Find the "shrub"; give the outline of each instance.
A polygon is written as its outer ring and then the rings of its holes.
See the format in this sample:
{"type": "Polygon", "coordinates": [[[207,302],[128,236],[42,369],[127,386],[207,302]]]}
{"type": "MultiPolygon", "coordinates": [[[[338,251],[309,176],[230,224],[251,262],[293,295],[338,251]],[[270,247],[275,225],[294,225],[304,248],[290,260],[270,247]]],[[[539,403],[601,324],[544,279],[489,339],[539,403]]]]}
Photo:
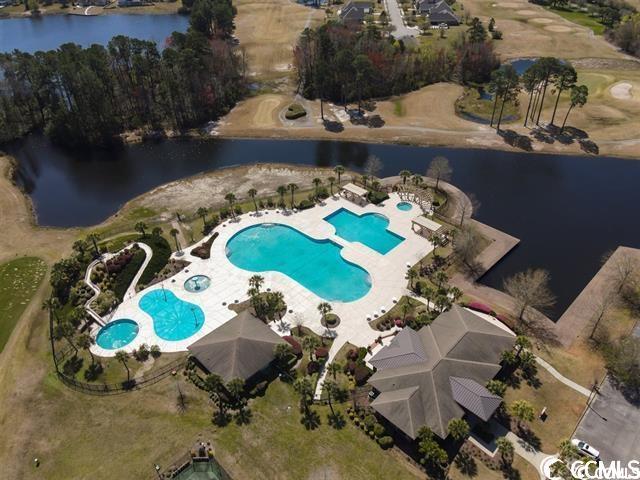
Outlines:
{"type": "Polygon", "coordinates": [[[152,345],[150,348],[150,355],[155,359],[159,358],[161,355],[161,351],[158,345],[152,345]]]}
{"type": "Polygon", "coordinates": [[[368,430],[372,430],[377,423],[377,420],[375,416],[371,414],[370,414],[365,417],[364,422],[367,429],[368,430]]]}
{"type": "Polygon", "coordinates": [[[372,372],[366,365],[362,364],[356,366],[354,372],[354,378],[358,386],[363,385],[368,379],[372,372]]]}
{"type": "Polygon", "coordinates": [[[325,360],[328,356],[328,349],[325,347],[320,347],[316,349],[314,353],[316,358],[319,359],[325,360]]]}
{"type": "Polygon", "coordinates": [[[147,345],[143,343],[138,349],[133,351],[132,354],[137,361],[142,362],[146,361],[149,357],[150,353],[149,349],[147,345]]]}
{"type": "Polygon", "coordinates": [[[379,204],[388,199],[389,197],[387,193],[383,191],[370,191],[367,196],[369,201],[375,205],[379,204]]]}
{"type": "Polygon", "coordinates": [[[303,351],[302,347],[300,344],[294,337],[290,336],[284,336],[283,339],[291,345],[293,354],[298,358],[302,355],[303,351]]]}
{"type": "Polygon", "coordinates": [[[140,284],[147,285],[155,278],[156,274],[162,270],[168,262],[171,255],[171,248],[168,242],[164,237],[158,236],[150,236],[143,239],[141,237],[138,241],[143,241],[152,249],[153,254],[139,281],[140,284]]]}
{"type": "Polygon", "coordinates": [[[368,353],[368,350],[364,347],[359,347],[358,350],[357,362],[362,362],[368,353]]]}
{"type": "Polygon", "coordinates": [[[262,381],[258,383],[251,389],[250,394],[250,396],[254,397],[263,395],[267,389],[268,383],[267,381],[262,381]]]}
{"type": "Polygon", "coordinates": [[[389,436],[383,436],[378,439],[379,444],[383,449],[387,449],[392,447],[394,443],[393,437],[389,436]]]}
{"type": "Polygon", "coordinates": [[[425,289],[426,283],[422,281],[419,281],[415,282],[413,289],[416,294],[420,295],[425,289]]]}
{"type": "Polygon", "coordinates": [[[492,314],[493,310],[488,306],[480,302],[471,302],[465,306],[467,306],[467,308],[483,313],[488,314],[492,314]]]}
{"type": "Polygon", "coordinates": [[[215,232],[207,241],[197,247],[191,250],[191,254],[202,259],[210,259],[210,251],[212,243],[216,239],[219,234],[218,232],[215,232]]]}
{"type": "Polygon", "coordinates": [[[285,118],[289,120],[294,120],[306,116],[307,113],[303,106],[298,103],[292,103],[287,109],[285,113],[285,118]]]}
{"type": "Polygon", "coordinates": [[[358,358],[358,353],[357,349],[350,349],[347,353],[347,359],[349,360],[356,361],[358,358]]]}
{"type": "Polygon", "coordinates": [[[242,207],[240,205],[236,205],[234,208],[234,213],[237,215],[241,215],[243,212],[242,207]]]}
{"type": "Polygon", "coordinates": [[[396,327],[402,328],[403,326],[404,328],[404,321],[400,318],[396,318],[394,322],[396,327]]]}
{"type": "Polygon", "coordinates": [[[299,202],[298,207],[300,210],[304,210],[312,208],[315,206],[315,202],[311,200],[301,200],[303,201],[299,202]]]}
{"type": "Polygon", "coordinates": [[[386,432],[386,431],[383,425],[379,423],[376,423],[373,428],[373,432],[374,432],[376,438],[379,438],[383,436],[386,432]]]}
{"type": "Polygon", "coordinates": [[[492,39],[497,40],[501,40],[503,37],[503,33],[499,30],[494,30],[491,32],[492,38],[492,39]]]}
{"type": "Polygon", "coordinates": [[[319,362],[315,361],[310,361],[307,365],[307,372],[310,376],[311,375],[320,371],[320,366],[319,362]]]}
{"type": "Polygon", "coordinates": [[[347,373],[353,374],[354,373],[356,368],[356,363],[353,361],[351,360],[346,363],[344,368],[344,372],[347,373]]]}

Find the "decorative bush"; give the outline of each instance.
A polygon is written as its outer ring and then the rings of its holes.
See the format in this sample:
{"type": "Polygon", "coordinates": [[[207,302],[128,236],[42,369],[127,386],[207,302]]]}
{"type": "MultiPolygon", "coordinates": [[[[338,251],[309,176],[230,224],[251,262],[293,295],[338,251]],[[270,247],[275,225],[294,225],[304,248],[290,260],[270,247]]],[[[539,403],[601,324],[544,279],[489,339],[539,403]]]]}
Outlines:
{"type": "Polygon", "coordinates": [[[370,191],[367,196],[369,200],[369,201],[375,205],[379,204],[388,199],[389,197],[387,193],[382,191],[370,191]]]}
{"type": "Polygon", "coordinates": [[[358,356],[357,358],[358,362],[362,362],[366,356],[368,352],[368,350],[364,347],[360,347],[358,350],[358,356]]]}
{"type": "Polygon", "coordinates": [[[368,430],[373,430],[374,426],[377,424],[377,420],[375,416],[371,414],[370,414],[365,417],[364,422],[367,429],[368,430]]]}
{"type": "Polygon", "coordinates": [[[356,349],[350,349],[347,353],[347,359],[349,360],[356,361],[358,358],[358,350],[356,349]]]}
{"type": "Polygon", "coordinates": [[[345,365],[344,369],[345,373],[354,374],[356,368],[356,364],[354,361],[350,360],[345,365]]]}
{"type": "Polygon", "coordinates": [[[491,314],[495,312],[493,312],[492,308],[480,302],[471,302],[465,306],[467,306],[467,308],[483,313],[492,315],[491,314]]]}
{"type": "Polygon", "coordinates": [[[383,436],[386,432],[386,431],[383,425],[379,423],[376,423],[373,428],[373,432],[374,432],[376,438],[379,438],[383,436]]]}
{"type": "Polygon", "coordinates": [[[320,364],[316,361],[310,361],[307,365],[307,373],[310,375],[319,372],[320,368],[320,364]]]}
{"type": "Polygon", "coordinates": [[[416,282],[415,283],[413,289],[415,293],[419,295],[424,291],[426,284],[426,283],[422,281],[418,281],[416,282]]]}
{"type": "Polygon", "coordinates": [[[219,233],[215,232],[207,241],[192,250],[191,254],[202,259],[210,259],[210,252],[211,246],[214,240],[218,237],[219,233]]]}
{"type": "Polygon", "coordinates": [[[311,200],[306,200],[306,199],[299,202],[298,207],[300,210],[304,210],[312,208],[315,206],[315,202],[311,200]]]}
{"type": "Polygon", "coordinates": [[[158,345],[152,345],[150,348],[150,355],[155,359],[159,358],[161,355],[161,351],[158,345]]]}
{"type": "Polygon", "coordinates": [[[294,337],[290,336],[284,336],[283,339],[291,345],[294,355],[299,358],[302,355],[303,351],[302,347],[300,344],[294,337]]]}
{"type": "Polygon", "coordinates": [[[161,271],[168,262],[172,252],[169,244],[166,239],[160,236],[149,236],[142,239],[152,250],[153,254],[139,281],[143,285],[148,285],[155,277],[157,273],[161,271]]]}
{"type": "Polygon", "coordinates": [[[387,449],[392,447],[394,443],[394,439],[390,436],[384,436],[377,439],[378,443],[383,449],[387,449]]]}
{"type": "Polygon", "coordinates": [[[357,365],[354,371],[354,378],[358,386],[362,386],[367,380],[372,373],[372,372],[366,365],[362,364],[361,365],[357,365]]]}
{"type": "Polygon", "coordinates": [[[321,360],[319,359],[325,360],[328,356],[328,349],[325,347],[319,347],[314,352],[316,359],[321,360]]]}
{"type": "Polygon", "coordinates": [[[289,120],[294,120],[306,116],[307,113],[303,106],[298,103],[292,103],[287,109],[285,113],[285,118],[289,120]]]}
{"type": "Polygon", "coordinates": [[[137,361],[142,362],[146,361],[149,357],[150,353],[149,349],[147,345],[143,343],[138,349],[133,351],[132,354],[137,361]]]}
{"type": "Polygon", "coordinates": [[[402,328],[403,326],[404,328],[404,321],[400,318],[396,318],[394,322],[396,327],[402,328]]]}

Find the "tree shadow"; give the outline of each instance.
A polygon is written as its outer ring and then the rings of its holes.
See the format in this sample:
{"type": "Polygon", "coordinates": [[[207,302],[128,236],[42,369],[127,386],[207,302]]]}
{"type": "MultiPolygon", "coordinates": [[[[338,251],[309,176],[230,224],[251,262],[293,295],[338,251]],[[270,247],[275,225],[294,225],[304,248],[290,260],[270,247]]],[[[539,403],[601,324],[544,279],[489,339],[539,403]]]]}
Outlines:
{"type": "Polygon", "coordinates": [[[513,130],[501,130],[497,133],[503,138],[504,142],[513,147],[526,151],[532,151],[533,147],[531,139],[529,136],[519,134],[513,130]]]}
{"type": "Polygon", "coordinates": [[[344,126],[341,122],[328,120],[323,121],[324,126],[325,130],[326,130],[333,133],[340,133],[344,131],[344,126]]]}
{"type": "Polygon", "coordinates": [[[599,152],[599,147],[596,143],[591,140],[585,139],[580,139],[579,142],[580,147],[584,152],[592,154],[598,154],[599,152]]]}
{"type": "MultiPolygon", "coordinates": [[[[518,432],[518,436],[527,443],[531,447],[539,451],[541,448],[541,440],[527,425],[521,425],[517,427],[518,432]]],[[[527,449],[527,446],[523,445],[523,448],[527,449]]]]}
{"type": "Polygon", "coordinates": [[[382,128],[385,124],[386,123],[382,118],[380,115],[373,115],[367,118],[367,126],[370,128],[382,128]]]}
{"type": "Polygon", "coordinates": [[[455,457],[454,462],[455,466],[459,469],[461,473],[469,477],[473,477],[477,476],[478,472],[477,464],[475,460],[468,452],[460,451],[460,453],[455,457]]]}
{"type": "Polygon", "coordinates": [[[321,423],[319,414],[313,410],[309,410],[307,414],[303,414],[301,421],[304,427],[308,430],[313,430],[319,427],[321,423]]]}
{"type": "Polygon", "coordinates": [[[65,362],[63,366],[63,373],[68,376],[73,376],[80,371],[82,367],[84,362],[82,358],[74,355],[65,362]]]}
{"type": "Polygon", "coordinates": [[[328,413],[327,417],[329,425],[338,430],[340,430],[344,428],[346,424],[346,420],[344,416],[341,412],[336,412],[334,413],[328,413]]]}

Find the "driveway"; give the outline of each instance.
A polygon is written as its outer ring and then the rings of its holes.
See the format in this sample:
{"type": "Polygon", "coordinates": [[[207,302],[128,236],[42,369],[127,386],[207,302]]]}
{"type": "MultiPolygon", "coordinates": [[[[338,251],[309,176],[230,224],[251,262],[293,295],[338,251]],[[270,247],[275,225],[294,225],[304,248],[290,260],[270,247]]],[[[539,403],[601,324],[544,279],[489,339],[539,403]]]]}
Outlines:
{"type": "Polygon", "coordinates": [[[608,377],[600,388],[600,394],[595,397],[577,428],[574,437],[583,440],[592,445],[601,452],[602,461],[608,462],[614,460],[625,462],[635,459],[640,461],[640,405],[634,405],[625,399],[623,395],[611,385],[608,377]]]}
{"type": "Polygon", "coordinates": [[[410,28],[405,25],[401,12],[401,9],[398,3],[398,0],[384,0],[385,7],[388,14],[390,23],[396,28],[392,33],[395,38],[400,39],[406,37],[417,37],[419,33],[419,28],[410,28]]]}

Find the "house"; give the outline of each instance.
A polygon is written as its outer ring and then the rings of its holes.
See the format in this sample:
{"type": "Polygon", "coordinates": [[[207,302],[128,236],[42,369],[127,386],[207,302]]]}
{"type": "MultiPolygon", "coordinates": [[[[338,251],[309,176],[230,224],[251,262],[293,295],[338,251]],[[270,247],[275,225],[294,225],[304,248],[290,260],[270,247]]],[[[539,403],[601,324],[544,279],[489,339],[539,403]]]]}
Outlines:
{"type": "Polygon", "coordinates": [[[431,25],[436,25],[445,24],[449,26],[460,25],[460,19],[455,15],[451,6],[444,0],[416,0],[415,4],[417,12],[422,15],[428,16],[431,25]]]}
{"type": "Polygon", "coordinates": [[[373,2],[350,0],[343,8],[338,11],[339,18],[345,23],[362,23],[367,15],[373,14],[373,2]]]}
{"type": "Polygon", "coordinates": [[[263,322],[246,310],[186,348],[207,373],[213,373],[218,375],[226,382],[238,378],[247,380],[268,366],[274,359],[274,349],[277,344],[287,343],[263,322]]]}
{"type": "Polygon", "coordinates": [[[448,436],[447,427],[450,420],[468,415],[487,421],[502,402],[502,398],[489,392],[484,386],[501,370],[500,360],[502,352],[513,348],[515,336],[511,331],[497,323],[493,323],[455,304],[450,310],[438,316],[431,325],[423,327],[418,331],[406,327],[387,345],[374,355],[368,362],[376,368],[376,372],[368,381],[380,394],[370,403],[373,409],[411,439],[416,439],[419,429],[425,425],[443,439],[448,436]]]}

